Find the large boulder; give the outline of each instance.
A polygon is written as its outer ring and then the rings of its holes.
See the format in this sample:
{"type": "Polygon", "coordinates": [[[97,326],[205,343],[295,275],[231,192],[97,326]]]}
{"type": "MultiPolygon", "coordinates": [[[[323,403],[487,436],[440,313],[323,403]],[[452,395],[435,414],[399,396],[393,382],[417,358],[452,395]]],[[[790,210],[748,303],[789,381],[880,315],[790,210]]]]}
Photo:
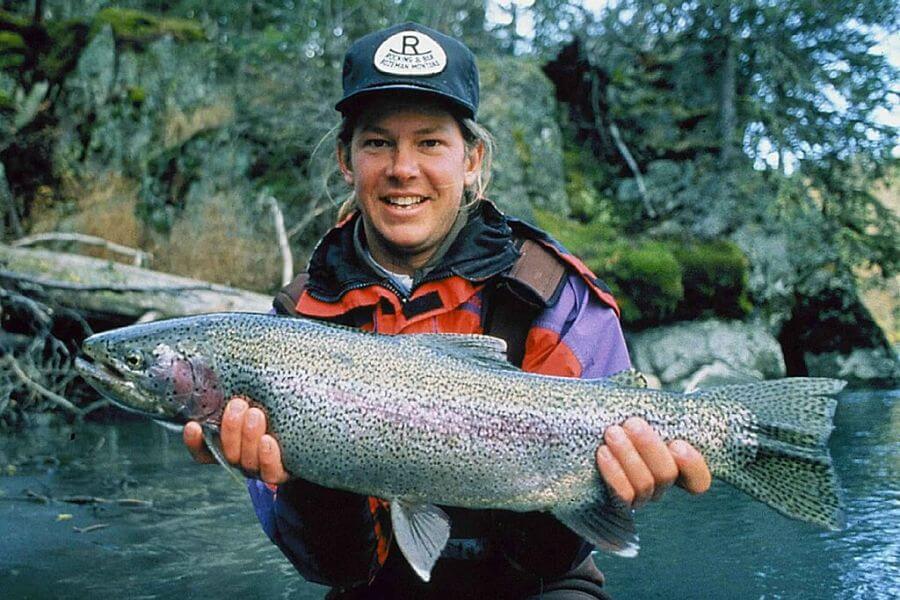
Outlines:
{"type": "Polygon", "coordinates": [[[681,391],[747,381],[783,377],[785,373],[784,359],[778,342],[764,326],[736,321],[705,320],[705,321],[684,322],[626,335],[634,367],[658,380],[663,388],[681,391]]]}
{"type": "Polygon", "coordinates": [[[492,181],[488,194],[506,213],[528,220],[533,218],[532,209],[537,208],[561,214],[568,214],[563,162],[562,137],[557,118],[557,110],[553,87],[542,71],[537,61],[520,57],[491,57],[479,61],[482,92],[478,118],[495,136],[496,148],[492,181]]]}
{"type": "Polygon", "coordinates": [[[835,352],[828,352],[817,354],[805,352],[804,357],[809,376],[820,376],[835,377],[846,380],[852,387],[894,387],[900,379],[900,359],[895,351],[887,348],[854,348],[847,353],[835,352]]]}
{"type": "Polygon", "coordinates": [[[779,340],[784,351],[789,374],[795,375],[824,376],[838,377],[846,380],[854,387],[895,386],[900,380],[900,360],[883,332],[859,297],[855,287],[828,280],[821,285],[814,294],[798,295],[791,317],[780,330],[779,340]]]}

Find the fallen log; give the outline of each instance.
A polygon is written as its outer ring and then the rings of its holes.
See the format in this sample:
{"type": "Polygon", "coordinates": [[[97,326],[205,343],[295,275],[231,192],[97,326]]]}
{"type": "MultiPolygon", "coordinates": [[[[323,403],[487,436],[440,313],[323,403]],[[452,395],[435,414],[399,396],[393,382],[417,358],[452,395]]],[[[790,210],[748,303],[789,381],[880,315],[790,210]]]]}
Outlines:
{"type": "Polygon", "coordinates": [[[90,319],[136,320],[152,312],[156,319],[210,312],[252,311],[265,313],[271,306],[271,296],[239,289],[76,254],[24,248],[14,248],[0,243],[0,286],[44,303],[76,310],[90,319]]]}

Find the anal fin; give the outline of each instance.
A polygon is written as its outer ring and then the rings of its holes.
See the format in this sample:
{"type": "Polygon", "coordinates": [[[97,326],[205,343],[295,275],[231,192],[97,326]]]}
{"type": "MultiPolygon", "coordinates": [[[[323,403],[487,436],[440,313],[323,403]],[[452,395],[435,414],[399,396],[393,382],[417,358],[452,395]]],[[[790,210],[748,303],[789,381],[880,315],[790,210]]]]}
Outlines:
{"type": "Polygon", "coordinates": [[[599,549],[625,557],[633,557],[637,555],[639,544],[633,518],[633,511],[622,503],[613,501],[604,503],[594,502],[578,505],[568,505],[558,506],[551,512],[557,519],[599,549]]]}
{"type": "Polygon", "coordinates": [[[390,509],[394,538],[407,561],[419,577],[427,583],[430,579],[430,572],[447,543],[450,533],[450,518],[441,508],[430,504],[413,504],[400,500],[391,500],[390,509]]]}

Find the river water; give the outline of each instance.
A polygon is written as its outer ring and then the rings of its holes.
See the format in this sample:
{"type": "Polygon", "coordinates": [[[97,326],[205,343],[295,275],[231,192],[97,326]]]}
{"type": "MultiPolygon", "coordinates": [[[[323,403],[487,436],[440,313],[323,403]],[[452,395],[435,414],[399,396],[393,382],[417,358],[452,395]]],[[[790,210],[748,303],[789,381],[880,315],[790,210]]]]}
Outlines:
{"type": "MultiPolygon", "coordinates": [[[[244,594],[256,598],[322,599],[326,588],[303,581],[260,531],[245,491],[219,467],[192,464],[176,435],[146,421],[124,421],[110,425],[48,426],[0,439],[0,598],[213,598],[244,594]]],[[[785,518],[723,484],[716,483],[708,494],[695,498],[676,490],[637,513],[642,548],[636,559],[596,556],[614,598],[809,599],[900,599],[900,390],[846,393],[841,396],[830,446],[845,497],[847,526],[840,532],[828,532],[785,518]]]]}

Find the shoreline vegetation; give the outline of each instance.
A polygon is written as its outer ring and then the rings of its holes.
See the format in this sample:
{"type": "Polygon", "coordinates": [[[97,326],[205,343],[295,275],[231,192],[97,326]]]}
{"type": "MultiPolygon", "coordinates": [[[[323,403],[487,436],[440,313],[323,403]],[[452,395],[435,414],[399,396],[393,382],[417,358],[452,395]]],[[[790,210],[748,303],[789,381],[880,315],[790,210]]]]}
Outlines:
{"type": "Polygon", "coordinates": [[[99,405],[68,368],[83,338],[94,331],[142,320],[217,310],[268,310],[270,296],[306,262],[316,241],[332,225],[345,191],[332,166],[334,110],[320,99],[332,96],[348,41],[388,21],[414,20],[451,32],[477,51],[485,99],[479,118],[497,137],[498,149],[490,195],[504,211],[545,228],[588,264],[612,289],[620,303],[633,360],[662,386],[681,389],[749,378],[823,374],[848,379],[856,386],[896,386],[900,378],[900,200],[895,128],[874,118],[893,106],[889,86],[900,74],[876,48],[871,26],[896,33],[900,18],[886,2],[863,0],[852,17],[826,8],[810,19],[802,5],[787,4],[761,12],[753,1],[733,3],[728,15],[713,6],[628,0],[593,14],[574,2],[539,2],[489,18],[483,1],[462,0],[446,3],[345,2],[340,9],[265,1],[246,6],[222,2],[129,2],[122,8],[101,8],[102,2],[0,2],[0,426],[22,426],[31,414],[52,412],[80,419],[99,405]],[[534,28],[526,40],[517,24],[527,12],[534,28]]]}

